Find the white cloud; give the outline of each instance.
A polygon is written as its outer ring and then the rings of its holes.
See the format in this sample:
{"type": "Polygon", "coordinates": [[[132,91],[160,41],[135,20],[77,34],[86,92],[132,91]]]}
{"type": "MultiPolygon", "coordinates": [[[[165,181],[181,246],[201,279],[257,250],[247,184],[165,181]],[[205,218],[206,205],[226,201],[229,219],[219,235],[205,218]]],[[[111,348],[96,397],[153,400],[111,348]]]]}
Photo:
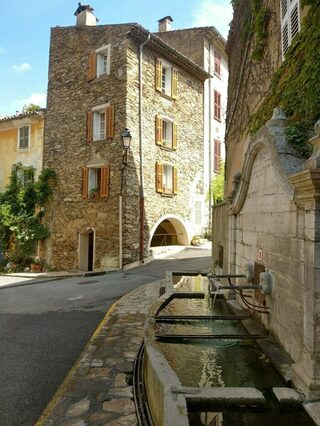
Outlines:
{"type": "Polygon", "coordinates": [[[199,27],[202,26],[213,26],[225,37],[223,38],[227,38],[229,30],[229,24],[232,19],[233,9],[230,3],[230,0],[202,0],[194,14],[193,26],[199,27]]]}
{"type": "Polygon", "coordinates": [[[0,47],[0,55],[1,55],[5,54],[5,50],[1,45],[0,47]]]}
{"type": "Polygon", "coordinates": [[[30,64],[26,63],[22,63],[19,65],[12,65],[12,68],[15,72],[20,73],[26,72],[32,70],[32,68],[30,64]]]}
{"type": "Polygon", "coordinates": [[[33,104],[38,105],[43,108],[47,107],[46,106],[46,99],[47,95],[44,91],[44,93],[33,93],[27,98],[21,99],[17,99],[11,102],[10,107],[10,111],[9,115],[13,114],[17,111],[21,111],[23,107],[32,103],[33,104]]]}

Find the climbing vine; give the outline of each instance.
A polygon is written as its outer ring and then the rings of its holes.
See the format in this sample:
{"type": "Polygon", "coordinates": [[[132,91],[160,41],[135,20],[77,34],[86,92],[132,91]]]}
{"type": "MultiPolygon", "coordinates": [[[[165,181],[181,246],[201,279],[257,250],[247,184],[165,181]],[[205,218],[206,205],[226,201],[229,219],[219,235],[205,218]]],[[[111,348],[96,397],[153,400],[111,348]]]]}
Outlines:
{"type": "Polygon", "coordinates": [[[282,107],[289,119],[289,128],[287,131],[287,137],[295,146],[300,154],[306,155],[308,151],[306,144],[309,130],[313,128],[314,124],[320,116],[320,81],[319,77],[320,73],[320,8],[319,1],[305,0],[303,3],[311,5],[309,11],[302,24],[300,33],[296,36],[286,54],[285,59],[280,67],[273,76],[268,96],[264,100],[260,108],[250,119],[250,131],[253,134],[271,118],[273,109],[278,106],[282,107]]]}
{"type": "Polygon", "coordinates": [[[0,194],[0,239],[5,257],[5,261],[9,260],[24,266],[29,262],[32,257],[35,241],[42,240],[49,236],[49,230],[41,221],[44,213],[43,208],[45,203],[51,195],[56,182],[56,175],[54,171],[49,169],[44,169],[41,173],[37,181],[33,180],[34,170],[30,168],[24,169],[21,164],[16,164],[13,168],[9,183],[4,192],[0,194]]]}
{"type": "Polygon", "coordinates": [[[241,36],[243,40],[251,39],[253,43],[253,47],[252,51],[251,56],[254,61],[259,61],[262,59],[265,47],[268,34],[267,29],[269,17],[269,12],[268,8],[264,5],[262,0],[251,0],[248,12],[244,19],[243,23],[241,36]]]}

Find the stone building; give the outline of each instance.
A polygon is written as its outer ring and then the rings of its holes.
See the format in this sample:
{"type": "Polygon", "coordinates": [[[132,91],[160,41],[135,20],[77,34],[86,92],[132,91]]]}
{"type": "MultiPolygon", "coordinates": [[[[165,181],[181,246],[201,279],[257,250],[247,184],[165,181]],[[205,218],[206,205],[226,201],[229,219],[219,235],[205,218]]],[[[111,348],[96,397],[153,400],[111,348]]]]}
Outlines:
{"type": "Polygon", "coordinates": [[[195,200],[196,206],[196,216],[195,220],[197,227],[199,233],[210,224],[211,216],[211,194],[209,194],[209,201],[207,195],[211,189],[210,184],[215,173],[219,171],[220,163],[225,157],[225,146],[224,142],[225,130],[225,116],[227,104],[228,66],[228,61],[225,49],[226,42],[222,36],[215,27],[204,27],[172,30],[171,27],[172,18],[168,16],[159,21],[159,32],[155,34],[168,43],[207,71],[212,76],[205,81],[204,90],[204,157],[203,170],[204,176],[205,198],[199,198],[195,200]]]}
{"type": "Polygon", "coordinates": [[[189,244],[195,230],[194,223],[195,197],[203,196],[204,191],[202,167],[203,161],[203,85],[209,73],[158,37],[137,24],[97,25],[90,6],[79,6],[76,12],[77,25],[73,27],[57,27],[52,29],[51,36],[44,164],[57,172],[58,182],[54,197],[47,210],[45,219],[51,230],[51,236],[47,242],[46,257],[51,266],[58,269],[111,270],[136,261],[142,262],[149,256],[150,246],[165,244],[189,244]],[[127,128],[133,137],[127,153],[122,147],[120,134],[127,128]]]}
{"type": "Polygon", "coordinates": [[[18,172],[23,176],[27,170],[32,169],[35,178],[37,178],[42,169],[43,157],[44,129],[44,118],[45,110],[41,110],[28,113],[23,113],[12,116],[0,118],[0,149],[1,153],[0,162],[0,191],[2,192],[8,184],[12,170],[12,166],[16,164],[22,164],[18,172]]]}
{"type": "Polygon", "coordinates": [[[319,158],[320,128],[316,126],[317,136],[308,135],[314,148],[314,155],[308,161],[304,144],[298,145],[290,135],[298,129],[306,130],[320,118],[319,91],[316,81],[319,47],[319,25],[320,8],[318,2],[309,2],[310,6],[301,7],[299,0],[277,2],[270,0],[255,2],[240,0],[235,3],[234,17],[231,26],[227,48],[229,60],[229,79],[226,133],[226,145],[227,151],[225,201],[213,209],[213,268],[226,273],[243,273],[248,263],[252,266],[255,274],[254,282],[259,282],[259,271],[269,271],[272,284],[272,295],[264,295],[258,290],[251,294],[251,302],[269,314],[254,313],[290,356],[293,362],[291,373],[293,384],[310,399],[320,398],[320,387],[319,280],[320,255],[319,250],[319,158]],[[244,32],[246,22],[253,22],[253,26],[244,32]],[[254,25],[255,19],[260,19],[260,27],[254,25]]]}

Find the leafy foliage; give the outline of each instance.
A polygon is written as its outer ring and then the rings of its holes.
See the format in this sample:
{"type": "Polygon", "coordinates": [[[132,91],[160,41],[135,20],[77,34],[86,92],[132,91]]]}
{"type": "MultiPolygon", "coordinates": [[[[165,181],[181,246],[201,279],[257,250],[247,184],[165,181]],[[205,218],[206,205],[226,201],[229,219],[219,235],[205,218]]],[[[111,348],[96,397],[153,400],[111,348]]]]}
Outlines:
{"type": "Polygon", "coordinates": [[[29,113],[38,111],[42,108],[40,106],[32,103],[29,104],[24,106],[22,110],[22,113],[29,113]]]}
{"type": "Polygon", "coordinates": [[[264,100],[260,108],[250,119],[250,131],[253,134],[271,118],[274,107],[280,106],[285,112],[291,123],[291,127],[295,123],[295,129],[288,130],[288,135],[291,142],[296,141],[296,145],[302,144],[301,131],[304,130],[304,139],[307,140],[307,131],[312,128],[314,124],[320,116],[320,82],[319,78],[320,72],[320,24],[320,6],[319,1],[314,2],[310,0],[308,2],[311,6],[309,11],[302,24],[301,30],[294,40],[287,52],[283,63],[280,68],[276,71],[272,79],[269,94],[264,100]]]}
{"type": "Polygon", "coordinates": [[[49,169],[44,169],[36,182],[33,179],[33,170],[23,170],[21,164],[16,164],[13,168],[9,183],[4,192],[0,194],[0,238],[5,255],[10,259],[14,258],[27,259],[32,257],[34,242],[43,239],[49,236],[49,232],[46,226],[41,223],[41,218],[43,214],[43,206],[52,193],[54,187],[56,182],[56,175],[54,171],[49,169]]]}
{"type": "Polygon", "coordinates": [[[213,202],[213,204],[216,204],[222,201],[223,201],[224,195],[224,183],[225,165],[224,160],[220,162],[219,170],[215,176],[213,177],[211,185],[211,191],[213,202]]]}
{"type": "Polygon", "coordinates": [[[242,39],[247,39],[251,38],[253,41],[253,48],[251,56],[253,60],[258,61],[262,59],[265,47],[268,34],[267,30],[267,26],[269,18],[269,12],[268,8],[264,5],[262,0],[251,0],[249,10],[243,22],[242,31],[242,39]]]}

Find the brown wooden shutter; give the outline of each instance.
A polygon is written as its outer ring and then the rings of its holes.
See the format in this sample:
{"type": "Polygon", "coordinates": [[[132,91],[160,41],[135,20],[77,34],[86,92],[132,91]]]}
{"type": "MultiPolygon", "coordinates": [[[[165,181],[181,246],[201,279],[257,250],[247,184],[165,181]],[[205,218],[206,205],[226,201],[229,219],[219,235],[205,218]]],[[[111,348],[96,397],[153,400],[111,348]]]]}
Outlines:
{"type": "Polygon", "coordinates": [[[173,193],[176,194],[178,193],[178,171],[176,166],[174,166],[173,169],[173,175],[172,173],[173,179],[173,193]]]}
{"type": "Polygon", "coordinates": [[[177,124],[173,122],[172,125],[172,147],[175,151],[177,148],[177,124]]]}
{"type": "Polygon", "coordinates": [[[157,57],[156,62],[156,68],[155,72],[156,76],[156,90],[161,91],[162,91],[162,63],[159,57],[158,59],[157,57]]]}
{"type": "Polygon", "coordinates": [[[171,96],[174,100],[175,99],[177,98],[177,94],[178,76],[178,70],[176,68],[172,68],[172,75],[171,96]]]}
{"type": "Polygon", "coordinates": [[[88,57],[87,77],[87,81],[90,81],[96,78],[96,54],[95,52],[91,52],[88,57]]]}
{"type": "Polygon", "coordinates": [[[157,162],[156,165],[156,191],[160,193],[164,192],[163,191],[163,166],[161,163],[157,162]]]}
{"type": "Polygon", "coordinates": [[[100,195],[102,197],[107,197],[109,196],[109,192],[110,174],[110,166],[108,165],[104,165],[106,166],[101,167],[101,176],[100,195]]]}
{"type": "Polygon", "coordinates": [[[162,133],[162,119],[160,116],[156,116],[155,124],[156,142],[157,145],[162,145],[163,134],[162,133]]]}
{"type": "Polygon", "coordinates": [[[86,167],[85,166],[82,170],[82,197],[84,198],[88,198],[88,168],[86,167]]]}
{"type": "Polygon", "coordinates": [[[94,112],[91,111],[87,112],[87,141],[88,143],[92,143],[93,139],[93,113],[94,112]]]}
{"type": "Polygon", "coordinates": [[[114,125],[114,107],[115,106],[111,105],[106,108],[106,139],[113,139],[114,137],[115,132],[114,125]]]}

